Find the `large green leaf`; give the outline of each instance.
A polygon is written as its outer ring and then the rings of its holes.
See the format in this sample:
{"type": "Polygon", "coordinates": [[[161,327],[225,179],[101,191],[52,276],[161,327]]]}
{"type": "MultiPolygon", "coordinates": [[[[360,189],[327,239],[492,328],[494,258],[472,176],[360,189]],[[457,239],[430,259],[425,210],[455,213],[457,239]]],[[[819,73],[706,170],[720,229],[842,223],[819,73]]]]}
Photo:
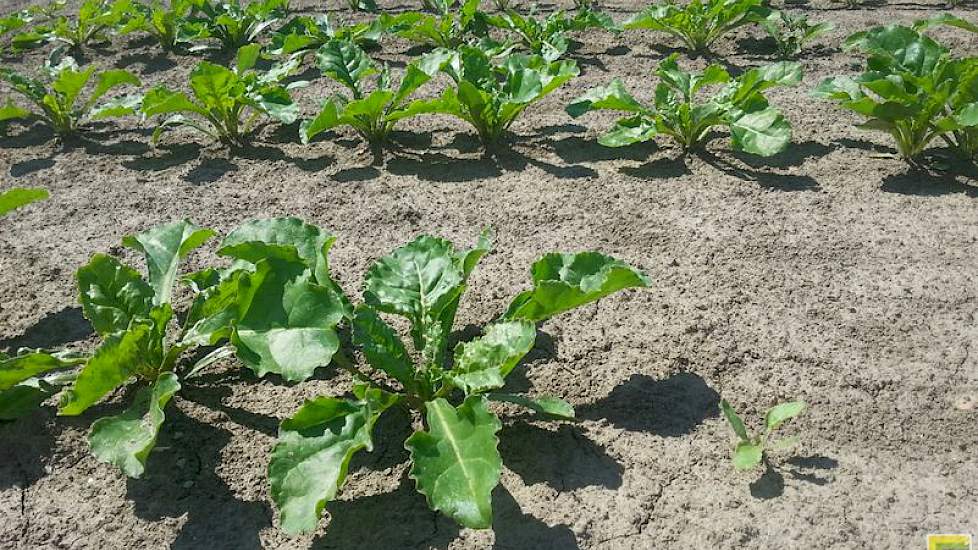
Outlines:
{"type": "Polygon", "coordinates": [[[594,252],[584,252],[575,254],[548,254],[534,264],[531,272],[534,288],[521,293],[513,300],[504,316],[508,320],[542,321],[560,313],[594,301],[622,289],[649,286],[649,281],[646,276],[636,269],[616,259],[594,252]]]}
{"type": "Polygon", "coordinates": [[[912,28],[900,25],[888,25],[873,28],[867,31],[856,33],[847,38],[844,44],[846,49],[859,49],[872,55],[868,66],[872,70],[897,71],[907,71],[921,77],[933,71],[937,65],[947,54],[948,50],[930,38],[917,32],[912,28]]]}
{"type": "Polygon", "coordinates": [[[489,528],[492,523],[491,493],[499,481],[502,463],[497,447],[498,440],[496,434],[502,426],[497,417],[487,409],[485,397],[470,396],[456,409],[447,400],[439,398],[425,404],[427,431],[417,431],[404,443],[413,458],[409,476],[416,481],[418,491],[425,495],[430,507],[447,515],[466,527],[477,529],[489,528]]]}
{"type": "Polygon", "coordinates": [[[258,263],[254,273],[243,274],[238,294],[240,315],[232,339],[239,358],[260,377],[273,372],[290,381],[305,380],[311,376],[316,368],[328,365],[339,348],[336,326],[345,316],[345,307],[332,290],[311,281],[311,275],[296,273],[293,266],[264,260],[258,263]]]}
{"type": "Polygon", "coordinates": [[[122,414],[98,419],[93,423],[89,440],[93,453],[99,460],[119,467],[128,477],[139,478],[142,474],[149,454],[155,445],[158,432],[165,418],[163,410],[173,395],[181,388],[176,375],[166,371],[151,386],[143,388],[138,392],[133,403],[122,414]]]}
{"type": "Polygon", "coordinates": [[[771,156],[784,150],[791,141],[791,129],[790,125],[780,112],[773,108],[768,108],[763,110],[746,113],[730,122],[730,130],[735,149],[762,156],[771,156]]]}
{"type": "Polygon", "coordinates": [[[412,334],[419,349],[423,348],[421,332],[434,325],[444,310],[454,304],[464,289],[465,272],[462,265],[457,261],[455,251],[451,242],[423,234],[410,243],[397,249],[391,254],[377,261],[366,273],[364,296],[367,303],[381,311],[405,316],[413,322],[412,334]]]}
{"type": "Polygon", "coordinates": [[[0,194],[0,217],[13,210],[40,200],[48,199],[49,195],[44,188],[12,188],[0,194]]]}
{"type": "Polygon", "coordinates": [[[349,88],[358,99],[362,94],[361,81],[366,77],[378,71],[371,60],[361,48],[351,41],[347,40],[334,39],[323,45],[316,53],[317,64],[321,72],[326,76],[349,88]]]}
{"type": "Polygon", "coordinates": [[[29,352],[9,358],[0,359],[0,390],[6,390],[28,379],[53,370],[68,368],[85,362],[81,359],[65,359],[43,352],[29,352]]]}
{"type": "Polygon", "coordinates": [[[125,332],[109,335],[88,361],[76,379],[72,387],[62,394],[59,414],[69,416],[79,415],[134,375],[145,360],[144,356],[147,340],[151,337],[152,327],[147,324],[136,324],[125,332]]]}
{"type": "Polygon", "coordinates": [[[79,269],[76,274],[79,291],[79,298],[85,316],[99,335],[105,335],[127,329],[135,317],[146,317],[153,306],[155,292],[135,270],[121,263],[113,257],[102,254],[95,254],[89,263],[79,269]]]}
{"type": "Polygon", "coordinates": [[[455,363],[452,369],[447,375],[453,384],[468,394],[479,393],[502,387],[505,382],[505,378],[533,346],[536,335],[536,328],[533,323],[524,321],[493,323],[485,331],[483,336],[470,342],[459,344],[455,350],[455,363]]]}
{"type": "Polygon", "coordinates": [[[573,100],[566,108],[567,113],[576,118],[588,112],[595,110],[611,110],[631,112],[641,112],[645,109],[626,89],[620,78],[614,78],[608,86],[593,89],[573,100]]]}
{"type": "Polygon", "coordinates": [[[372,309],[368,306],[360,306],[356,309],[353,324],[353,339],[355,344],[361,348],[368,362],[373,368],[384,372],[400,382],[409,391],[415,391],[414,366],[411,358],[396,331],[392,328],[372,309]]]}
{"type": "Polygon", "coordinates": [[[270,495],[279,510],[282,527],[288,534],[315,530],[326,503],[334,499],[344,483],[351,457],[361,449],[372,450],[371,432],[377,417],[394,402],[381,396],[376,390],[368,390],[368,394],[360,402],[329,397],[320,397],[306,402],[292,418],[282,421],[277,442],[272,451],[269,466],[270,495]]]}
{"type": "Polygon", "coordinates": [[[157,305],[170,302],[173,286],[177,276],[177,271],[180,261],[184,259],[189,252],[198,247],[215,234],[212,230],[197,227],[188,220],[183,220],[155,227],[145,232],[124,237],[122,243],[126,246],[142,252],[144,254],[149,274],[149,282],[155,292],[153,303],[157,305]]]}

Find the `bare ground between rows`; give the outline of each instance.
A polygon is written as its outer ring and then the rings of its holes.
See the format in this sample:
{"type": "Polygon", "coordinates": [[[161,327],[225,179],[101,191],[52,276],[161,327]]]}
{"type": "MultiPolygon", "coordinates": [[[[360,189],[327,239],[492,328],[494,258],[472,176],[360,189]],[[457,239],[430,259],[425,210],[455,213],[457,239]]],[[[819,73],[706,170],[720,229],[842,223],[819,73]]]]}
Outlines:
{"type": "MultiPolygon", "coordinates": [[[[577,407],[581,422],[562,424],[507,418],[499,443],[507,468],[494,498],[494,530],[468,531],[429,511],[405,474],[405,419],[394,415],[379,425],[375,452],[357,459],[341,500],[330,505],[320,533],[289,539],[276,530],[264,472],[278,422],[309,396],[341,392],[346,380],[330,372],[299,386],[255,379],[230,364],[187,388],[175,399],[144,479],[130,480],[89,456],[85,436],[94,413],[76,419],[56,418],[51,410],[0,429],[0,548],[405,548],[590,549],[664,548],[923,549],[926,532],[978,532],[978,326],[978,184],[967,174],[908,171],[880,136],[853,129],[854,118],[808,96],[808,90],[824,76],[855,71],[859,63],[834,46],[848,33],[881,21],[907,21],[937,12],[939,5],[907,3],[855,11],[820,3],[793,7],[838,25],[827,42],[804,58],[805,84],[770,94],[795,126],[795,145],[767,162],[728,152],[721,134],[702,155],[682,159],[667,144],[609,151],[593,141],[613,117],[598,114],[573,121],[562,110],[569,99],[617,75],[646,99],[653,85],[649,73],[674,44],[660,36],[635,31],[619,38],[589,32],[575,55],[584,74],[527,113],[514,128],[513,145],[495,158],[483,158],[467,127],[434,116],[406,123],[384,165],[377,167],[353,136],[343,131],[305,147],[296,144],[295,127],[264,129],[254,147],[231,154],[187,133],[173,133],[155,150],[135,120],[100,125],[83,141],[60,146],[38,126],[14,126],[0,145],[0,187],[41,184],[53,197],[0,222],[0,348],[93,344],[74,297],[73,272],[91,253],[109,251],[137,261],[118,246],[121,236],[182,216],[224,232],[248,218],[295,214],[338,234],[331,258],[345,290],[356,296],[369,263],[422,231],[470,244],[486,225],[498,232],[498,246],[477,271],[460,313],[460,326],[484,324],[527,284],[529,263],[549,250],[598,249],[643,267],[655,283],[650,290],[627,292],[549,322],[515,384],[533,393],[563,396],[577,407]],[[803,397],[812,407],[794,428],[804,443],[767,474],[735,474],[728,461],[730,434],[716,410],[721,394],[752,419],[778,400],[803,397]]],[[[159,58],[147,42],[118,40],[93,60],[138,71],[145,82],[182,86],[195,58],[159,58]]],[[[758,35],[743,33],[719,46],[720,59],[737,70],[772,59],[758,35]]],[[[333,88],[320,81],[299,94],[306,114],[333,88]]],[[[395,67],[403,66],[409,46],[394,41],[380,55],[395,67]]],[[[950,30],[940,35],[963,52],[978,53],[974,39],[950,30]]],[[[618,1],[609,7],[619,19],[641,6],[618,1]]],[[[191,269],[215,260],[209,248],[190,259],[191,269]]],[[[44,58],[38,51],[19,63],[28,70],[44,58]]],[[[118,410],[121,395],[94,412],[118,410]]]]}

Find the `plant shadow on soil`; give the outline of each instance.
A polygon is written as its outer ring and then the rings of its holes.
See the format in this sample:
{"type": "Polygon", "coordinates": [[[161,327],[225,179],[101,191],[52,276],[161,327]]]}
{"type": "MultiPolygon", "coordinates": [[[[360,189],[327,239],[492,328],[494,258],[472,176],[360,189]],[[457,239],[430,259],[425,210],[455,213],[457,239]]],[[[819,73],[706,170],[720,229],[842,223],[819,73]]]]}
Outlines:
{"type": "Polygon", "coordinates": [[[21,347],[51,349],[60,348],[67,344],[77,342],[89,338],[93,333],[91,325],[84,317],[80,307],[67,307],[55,313],[49,313],[19,335],[4,339],[0,339],[0,350],[6,349],[11,352],[21,347]]]}
{"type": "Polygon", "coordinates": [[[762,500],[768,500],[782,496],[785,488],[785,472],[793,479],[821,486],[826,485],[832,481],[831,477],[825,474],[838,467],[838,461],[828,457],[816,455],[801,457],[791,457],[784,462],[790,467],[772,465],[769,461],[765,466],[766,470],[762,476],[750,484],[750,492],[753,497],[762,500]]]}
{"type": "Polygon", "coordinates": [[[883,191],[906,195],[933,197],[961,193],[971,198],[978,198],[978,171],[975,167],[956,163],[949,172],[938,173],[920,169],[910,169],[905,172],[890,175],[884,178],[881,187],[883,191]],[[958,178],[958,174],[964,175],[970,181],[962,181],[958,178]]]}

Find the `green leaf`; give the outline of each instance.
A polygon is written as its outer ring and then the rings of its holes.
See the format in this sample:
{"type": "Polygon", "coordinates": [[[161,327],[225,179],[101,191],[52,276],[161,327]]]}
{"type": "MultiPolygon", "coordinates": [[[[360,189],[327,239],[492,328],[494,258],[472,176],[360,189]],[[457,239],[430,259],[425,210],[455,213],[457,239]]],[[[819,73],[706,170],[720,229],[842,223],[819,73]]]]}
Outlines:
{"type": "Polygon", "coordinates": [[[733,453],[732,458],[733,463],[736,468],[742,470],[746,470],[754,468],[761,464],[763,457],[763,446],[744,441],[740,441],[736,446],[733,453]]]}
{"type": "Polygon", "coordinates": [[[372,450],[371,432],[378,417],[392,402],[369,397],[358,402],[330,397],[320,397],[306,402],[292,418],[283,421],[277,441],[272,451],[269,466],[270,495],[279,511],[282,529],[289,533],[309,532],[315,529],[326,503],[334,499],[344,484],[350,460],[355,453],[362,449],[372,450]]]}
{"type": "Polygon", "coordinates": [[[508,320],[524,320],[532,322],[540,322],[558,314],[591,302],[623,289],[635,287],[648,287],[649,279],[638,270],[616,259],[594,252],[585,252],[574,254],[548,254],[534,264],[531,272],[534,288],[517,295],[503,317],[508,320]]]}
{"type": "Polygon", "coordinates": [[[89,263],[79,269],[76,274],[80,300],[84,314],[98,334],[105,335],[127,329],[135,317],[146,317],[153,306],[154,296],[153,290],[134,269],[124,265],[114,258],[103,254],[95,254],[89,263]]]}
{"type": "Polygon", "coordinates": [[[119,467],[128,477],[139,478],[144,471],[145,463],[156,442],[159,429],[165,419],[164,409],[171,398],[181,387],[176,375],[171,372],[165,372],[151,386],[143,388],[138,392],[134,401],[122,414],[98,419],[93,423],[89,440],[94,455],[99,460],[119,467]]]}
{"type": "Polygon", "coordinates": [[[290,381],[308,380],[316,368],[328,365],[339,348],[336,326],[345,316],[345,308],[331,289],[312,282],[309,275],[300,275],[284,264],[263,260],[258,263],[254,273],[242,273],[239,297],[240,317],[232,337],[239,359],[259,376],[275,372],[290,381]]]}
{"type": "Polygon", "coordinates": [[[418,349],[422,349],[421,334],[425,328],[431,326],[444,310],[454,304],[464,289],[464,269],[456,260],[454,248],[451,242],[423,234],[410,243],[397,249],[391,254],[377,261],[366,273],[364,296],[366,303],[383,312],[405,316],[413,323],[412,331],[418,349]]]}
{"type": "Polygon", "coordinates": [[[39,381],[36,385],[26,384],[20,384],[4,390],[0,390],[0,421],[10,421],[27,415],[34,411],[47,399],[57,392],[57,388],[39,381]]]}
{"type": "Polygon", "coordinates": [[[654,119],[643,115],[635,115],[637,116],[625,118],[618,120],[613,128],[598,139],[598,143],[603,146],[610,147],[623,147],[651,140],[658,134],[658,128],[654,119]]]}
{"type": "Polygon", "coordinates": [[[133,376],[145,360],[144,352],[151,335],[152,327],[147,324],[137,324],[125,332],[109,335],[88,361],[76,379],[72,387],[62,395],[59,414],[67,416],[77,416],[99,401],[107,394],[124,383],[133,376]]]}
{"type": "Polygon", "coordinates": [[[507,402],[522,406],[542,415],[563,420],[574,420],[576,416],[573,406],[561,399],[556,397],[546,395],[534,398],[523,395],[500,393],[489,393],[485,395],[491,400],[499,402],[507,402]]]}
{"type": "Polygon", "coordinates": [[[801,401],[789,402],[780,404],[768,410],[765,417],[765,424],[768,432],[772,431],[786,421],[795,417],[802,413],[807,407],[806,403],[801,401]]]}
{"type": "Polygon", "coordinates": [[[38,201],[47,199],[49,195],[48,191],[42,188],[12,188],[0,194],[0,217],[15,209],[19,208],[38,201]]]}
{"type": "MultiPolygon", "coordinates": [[[[10,120],[27,118],[32,115],[32,111],[16,106],[11,100],[7,100],[6,104],[0,106],[0,122],[10,120]]],[[[0,211],[0,215],[2,215],[3,211],[0,211]]]]}
{"type": "Polygon", "coordinates": [[[214,231],[196,226],[188,220],[182,220],[153,228],[145,232],[124,237],[123,245],[139,251],[144,254],[149,274],[149,281],[155,293],[153,304],[170,303],[173,285],[176,279],[179,264],[190,252],[201,245],[214,235],[214,231]]]}
{"type": "Polygon", "coordinates": [[[98,73],[96,85],[88,102],[89,108],[108,92],[114,88],[124,85],[140,86],[141,82],[137,77],[128,71],[120,69],[113,69],[98,73]]]}
{"type": "Polygon", "coordinates": [[[302,121],[299,129],[300,139],[303,144],[308,144],[318,135],[343,123],[340,113],[342,110],[342,106],[334,97],[324,102],[320,111],[315,118],[302,121]]]}
{"type": "Polygon", "coordinates": [[[9,358],[0,359],[0,390],[6,390],[28,379],[54,370],[68,368],[84,362],[80,359],[63,359],[45,352],[29,352],[9,358]]]}
{"type": "Polygon", "coordinates": [[[351,90],[357,98],[362,95],[361,81],[366,77],[378,71],[371,60],[361,48],[351,41],[335,39],[329,41],[318,50],[316,54],[317,64],[322,74],[342,84],[351,90]]]}
{"type": "Polygon", "coordinates": [[[143,98],[141,112],[147,116],[152,116],[156,115],[188,112],[206,116],[207,111],[193,102],[187,95],[181,92],[174,92],[169,90],[162,86],[157,86],[149,91],[143,98]]]}
{"type": "Polygon", "coordinates": [[[536,335],[536,328],[534,323],[515,321],[497,323],[490,325],[483,336],[470,342],[460,344],[456,347],[454,367],[447,375],[453,384],[468,395],[502,387],[506,377],[525,355],[532,349],[536,335]]]}
{"type": "Polygon", "coordinates": [[[611,110],[631,112],[641,112],[645,109],[626,89],[621,79],[616,78],[607,86],[593,89],[573,100],[566,108],[567,113],[576,118],[588,112],[595,110],[611,110]]]}
{"type": "Polygon", "coordinates": [[[768,108],[760,111],[746,113],[731,121],[730,129],[734,147],[738,150],[767,157],[778,153],[786,149],[791,140],[791,126],[779,111],[773,108],[768,108]]]}
{"type": "Polygon", "coordinates": [[[236,60],[236,69],[239,73],[239,74],[254,68],[261,54],[261,45],[257,44],[249,44],[238,49],[236,60]]]}
{"type": "Polygon", "coordinates": [[[502,463],[497,447],[498,440],[496,434],[502,426],[497,417],[486,408],[486,400],[480,396],[470,396],[456,409],[447,400],[439,398],[425,404],[428,431],[416,431],[405,443],[405,448],[410,451],[412,462],[409,476],[416,481],[418,491],[425,495],[431,508],[452,518],[465,527],[484,530],[492,525],[491,493],[499,481],[502,463]]]}
{"type": "Polygon", "coordinates": [[[368,362],[373,368],[384,372],[400,382],[409,393],[415,391],[414,366],[411,358],[397,333],[372,309],[368,306],[361,305],[356,308],[353,323],[353,340],[355,345],[360,346],[368,362]]]}
{"type": "Polygon", "coordinates": [[[741,418],[737,414],[729,403],[725,400],[721,400],[721,410],[737,436],[740,438],[741,442],[749,442],[750,438],[745,425],[741,418]]]}

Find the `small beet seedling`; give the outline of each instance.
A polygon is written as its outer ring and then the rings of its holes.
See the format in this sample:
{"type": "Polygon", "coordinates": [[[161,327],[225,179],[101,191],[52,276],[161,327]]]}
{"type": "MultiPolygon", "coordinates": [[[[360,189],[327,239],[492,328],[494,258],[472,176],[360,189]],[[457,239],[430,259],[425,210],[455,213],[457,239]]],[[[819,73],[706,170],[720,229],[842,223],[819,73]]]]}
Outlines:
{"type": "Polygon", "coordinates": [[[45,65],[46,80],[27,77],[10,69],[0,68],[0,81],[8,83],[9,87],[34,105],[34,111],[18,106],[10,100],[0,107],[0,122],[15,119],[35,119],[43,121],[62,138],[75,134],[83,123],[114,117],[134,114],[142,99],[140,95],[129,95],[98,103],[106,94],[116,88],[124,85],[139,86],[140,82],[136,76],[126,70],[116,69],[97,72],[93,65],[83,69],[70,57],[58,58],[60,53],[54,52],[45,65]],[[80,95],[94,77],[95,85],[87,100],[81,102],[80,95]]]}
{"type": "Polygon", "coordinates": [[[310,377],[314,369],[332,363],[352,374],[355,381],[351,397],[321,396],[306,402],[292,417],[282,421],[269,466],[270,494],[279,511],[282,528],[292,533],[315,530],[326,504],[335,499],[344,483],[351,458],[360,450],[372,450],[372,427],[386,410],[398,406],[412,413],[417,428],[404,444],[411,458],[410,476],[431,507],[469,528],[488,528],[492,521],[491,494],[500,477],[503,462],[496,444],[501,422],[489,406],[490,401],[512,402],[553,418],[573,418],[573,407],[558,398],[505,394],[506,379],[535,344],[538,323],[626,288],[648,286],[647,277],[627,264],[595,252],[546,255],[532,266],[533,287],[517,295],[503,314],[485,328],[481,336],[450,348],[457,310],[473,270],[492,245],[487,232],[471,250],[458,251],[450,241],[423,235],[379,260],[366,272],[363,303],[353,308],[330,276],[326,255],[336,237],[293,218],[251,221],[228,235],[219,253],[234,258],[238,269],[204,271],[193,279],[210,282],[202,309],[212,313],[203,326],[225,326],[238,358],[260,375],[272,371],[294,381],[310,377]],[[385,316],[404,317],[410,326],[410,348],[385,316]],[[366,359],[363,368],[338,337],[338,324],[351,334],[350,345],[366,359]]]}
{"type": "Polygon", "coordinates": [[[800,55],[807,43],[831,31],[835,27],[831,22],[809,23],[806,15],[793,15],[785,11],[772,11],[770,15],[759,24],[770,36],[774,40],[779,57],[783,59],[793,59],[800,55]]]}
{"type": "Polygon", "coordinates": [[[773,432],[784,423],[796,417],[805,411],[807,407],[806,403],[799,401],[783,403],[769,409],[765,416],[765,428],[763,433],[751,437],[742,419],[737,414],[726,400],[721,400],[721,410],[739,439],[732,454],[732,462],[737,469],[746,470],[752,469],[766,462],[768,451],[784,449],[798,444],[798,437],[792,437],[772,443],[770,439],[773,432]]]}
{"type": "Polygon", "coordinates": [[[626,118],[620,119],[612,130],[599,138],[599,144],[610,147],[621,147],[650,140],[661,134],[669,136],[679,143],[685,153],[701,146],[714,126],[728,126],[734,149],[762,156],[771,156],[784,150],[791,141],[791,126],[778,109],[769,104],[763,92],[773,87],[797,84],[801,79],[801,67],[796,63],[782,62],[749,70],[734,79],[721,65],[710,65],[701,72],[685,72],[678,67],[677,55],[673,54],[659,64],[656,74],[661,79],[655,89],[653,106],[642,105],[626,90],[622,81],[616,78],[608,86],[594,89],[574,100],[565,110],[574,118],[594,110],[611,110],[632,113],[626,118]],[[696,96],[710,85],[722,85],[718,92],[703,101],[696,96]]]}

